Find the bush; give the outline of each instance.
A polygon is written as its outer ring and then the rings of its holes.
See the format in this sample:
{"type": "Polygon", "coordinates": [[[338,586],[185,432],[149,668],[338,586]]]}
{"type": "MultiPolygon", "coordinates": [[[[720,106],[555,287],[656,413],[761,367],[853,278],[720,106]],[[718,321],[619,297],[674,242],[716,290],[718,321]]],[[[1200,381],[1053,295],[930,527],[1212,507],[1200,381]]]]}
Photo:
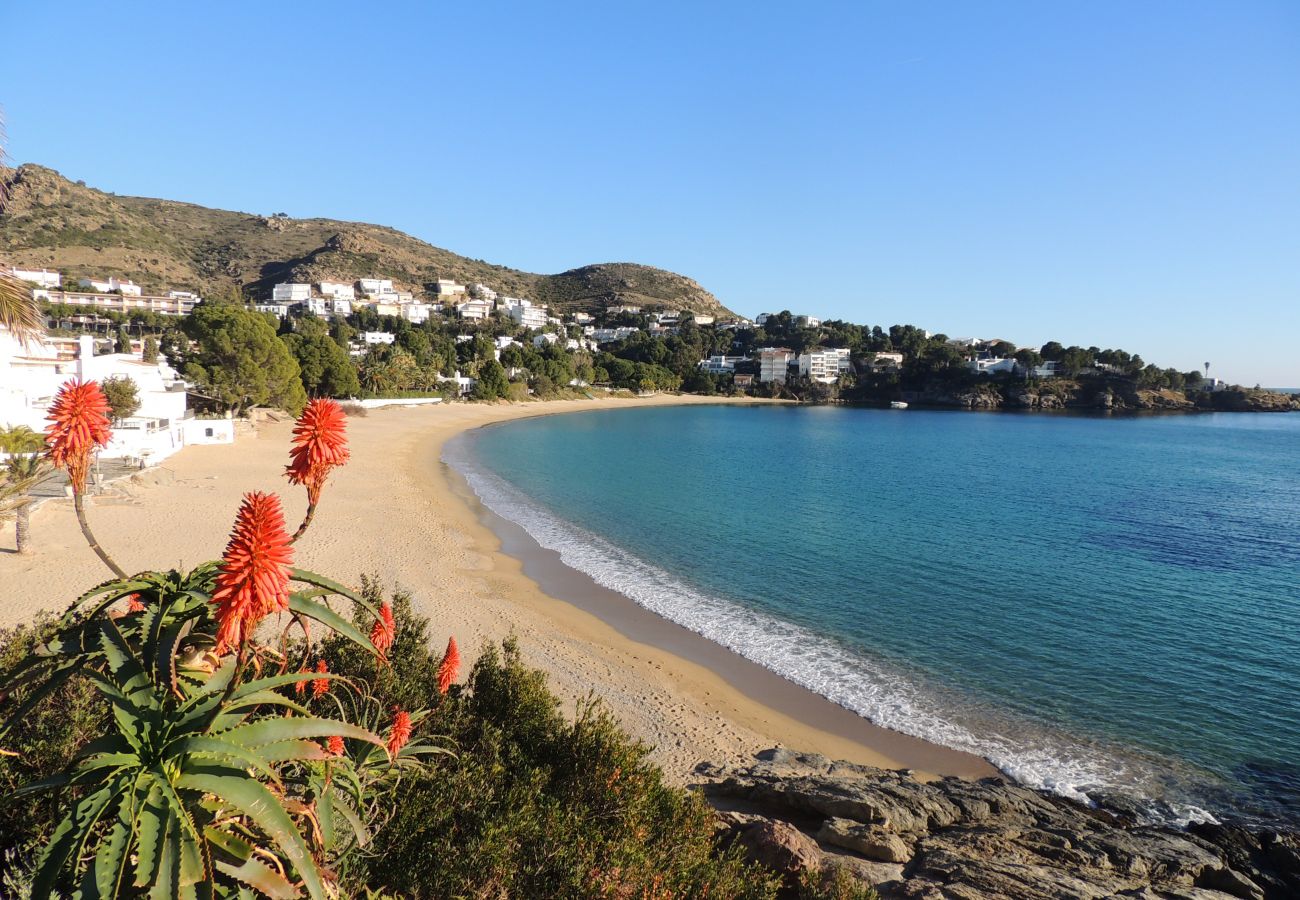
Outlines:
{"type": "MultiPolygon", "coordinates": [[[[734,853],[721,851],[715,841],[712,812],[698,796],[665,784],[659,770],[646,760],[650,749],[625,735],[607,712],[591,701],[580,704],[574,721],[565,719],[543,673],[523,666],[514,640],[485,648],[464,685],[439,698],[434,685],[442,634],[430,634],[429,621],[412,613],[410,597],[400,592],[392,599],[397,635],[387,669],[333,636],[321,647],[333,671],[369,681],[376,696],[391,704],[438,705],[424,727],[446,738],[456,756],[441,759],[405,781],[391,819],[375,836],[365,875],[349,886],[359,896],[365,889],[418,898],[460,896],[575,897],[774,897],[776,883],[770,874],[744,865],[734,853]]],[[[376,583],[365,581],[365,590],[377,601],[376,583]]]]}

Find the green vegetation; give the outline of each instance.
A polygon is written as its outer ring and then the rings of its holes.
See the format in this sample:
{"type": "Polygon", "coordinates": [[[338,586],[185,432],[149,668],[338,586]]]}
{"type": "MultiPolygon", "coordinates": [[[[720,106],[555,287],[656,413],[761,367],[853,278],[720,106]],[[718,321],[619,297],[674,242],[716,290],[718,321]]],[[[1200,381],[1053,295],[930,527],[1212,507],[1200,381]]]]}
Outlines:
{"type": "Polygon", "coordinates": [[[301,381],[308,397],[355,397],[360,391],[358,372],[346,350],[331,337],[327,326],[314,316],[304,316],[297,324],[296,330],[281,337],[298,363],[301,381]]]}
{"type": "Polygon", "coordinates": [[[119,423],[123,420],[135,414],[140,405],[138,387],[133,379],[127,376],[114,376],[105,379],[99,384],[108,402],[112,418],[119,423]]]}
{"type": "Polygon", "coordinates": [[[198,346],[192,351],[187,344],[177,344],[169,355],[173,366],[197,386],[197,391],[219,409],[241,413],[251,406],[270,405],[297,413],[307,401],[296,360],[264,316],[233,305],[201,304],[181,322],[185,335],[198,346]]]}

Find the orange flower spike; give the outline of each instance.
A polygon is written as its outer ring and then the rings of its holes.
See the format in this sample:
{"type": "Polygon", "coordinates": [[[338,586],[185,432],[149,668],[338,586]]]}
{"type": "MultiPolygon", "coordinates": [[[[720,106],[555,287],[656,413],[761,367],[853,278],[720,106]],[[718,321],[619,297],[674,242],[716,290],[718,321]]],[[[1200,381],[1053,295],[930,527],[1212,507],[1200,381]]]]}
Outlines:
{"type": "Polygon", "coordinates": [[[391,729],[387,747],[390,757],[395,758],[409,740],[412,730],[410,714],[399,708],[395,708],[394,720],[391,729]]]}
{"type": "MultiPolygon", "coordinates": [[[[313,699],[318,699],[329,692],[330,683],[329,679],[321,678],[317,678],[312,681],[312,695],[313,699]]],[[[320,659],[317,664],[315,670],[319,674],[325,674],[329,671],[327,663],[324,659],[320,659]]]]}
{"type": "Polygon", "coordinates": [[[388,652],[395,640],[395,622],[390,604],[384,601],[380,608],[379,614],[371,629],[370,638],[372,643],[378,652],[381,659],[386,659],[388,652]]]}
{"type": "MultiPolygon", "coordinates": [[[[305,693],[308,683],[308,679],[300,679],[294,683],[294,688],[295,694],[301,696],[305,693]]],[[[305,668],[300,669],[298,674],[308,674],[309,670],[305,668]]]]}
{"type": "Polygon", "coordinates": [[[437,671],[437,686],[440,694],[446,694],[459,673],[460,661],[460,656],[455,637],[451,636],[446,651],[437,671]]]}
{"type": "Polygon", "coordinates": [[[346,434],[346,416],[337,401],[329,399],[316,399],[309,402],[297,421],[293,432],[290,464],[284,472],[292,483],[307,486],[309,504],[313,506],[317,503],[326,478],[330,470],[347,462],[349,458],[346,434]]]}
{"type": "Polygon", "coordinates": [[[344,742],[342,737],[337,735],[333,735],[328,738],[327,745],[327,752],[333,756],[342,756],[344,753],[344,742]]]}
{"type": "Polygon", "coordinates": [[[252,636],[257,625],[265,616],[288,608],[289,585],[293,553],[285,527],[279,498],[273,494],[252,492],[245,495],[223,557],[211,601],[218,606],[216,614],[218,625],[216,654],[221,655],[230,651],[252,636]]]}
{"type": "Polygon", "coordinates": [[[84,492],[91,456],[95,449],[106,446],[111,438],[110,410],[108,402],[99,385],[94,381],[82,382],[73,378],[60,387],[46,417],[51,423],[46,429],[46,456],[55,466],[66,470],[74,493],[80,494],[84,492]]]}

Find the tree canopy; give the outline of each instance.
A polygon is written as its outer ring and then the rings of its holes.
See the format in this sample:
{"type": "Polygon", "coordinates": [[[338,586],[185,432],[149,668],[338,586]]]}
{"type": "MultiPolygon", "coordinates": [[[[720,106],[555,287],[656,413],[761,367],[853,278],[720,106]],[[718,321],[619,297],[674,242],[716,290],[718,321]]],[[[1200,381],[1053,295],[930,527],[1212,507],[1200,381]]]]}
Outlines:
{"type": "Polygon", "coordinates": [[[269,405],[296,413],[305,405],[306,399],[298,363],[264,316],[232,304],[212,304],[202,303],[183,322],[184,333],[198,345],[196,350],[182,349],[184,377],[196,384],[198,391],[220,407],[240,413],[252,406],[269,405]]]}

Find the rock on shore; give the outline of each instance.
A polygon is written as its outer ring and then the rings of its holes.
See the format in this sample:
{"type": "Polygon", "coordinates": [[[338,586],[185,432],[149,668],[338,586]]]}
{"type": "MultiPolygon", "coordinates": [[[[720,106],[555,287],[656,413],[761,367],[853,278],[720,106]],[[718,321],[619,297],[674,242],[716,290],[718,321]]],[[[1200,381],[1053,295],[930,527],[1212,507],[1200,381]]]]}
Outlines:
{"type": "Polygon", "coordinates": [[[748,854],[784,872],[791,887],[807,873],[843,866],[886,898],[917,900],[1093,900],[1112,896],[1147,900],[1277,900],[1300,897],[1300,835],[1197,824],[1186,831],[1140,824],[1121,811],[1089,808],[1072,801],[995,778],[972,782],[955,778],[921,783],[910,772],[878,769],[777,748],[760,753],[755,765],[732,768],[703,763],[696,769],[700,787],[718,811],[721,826],[748,854]]]}

